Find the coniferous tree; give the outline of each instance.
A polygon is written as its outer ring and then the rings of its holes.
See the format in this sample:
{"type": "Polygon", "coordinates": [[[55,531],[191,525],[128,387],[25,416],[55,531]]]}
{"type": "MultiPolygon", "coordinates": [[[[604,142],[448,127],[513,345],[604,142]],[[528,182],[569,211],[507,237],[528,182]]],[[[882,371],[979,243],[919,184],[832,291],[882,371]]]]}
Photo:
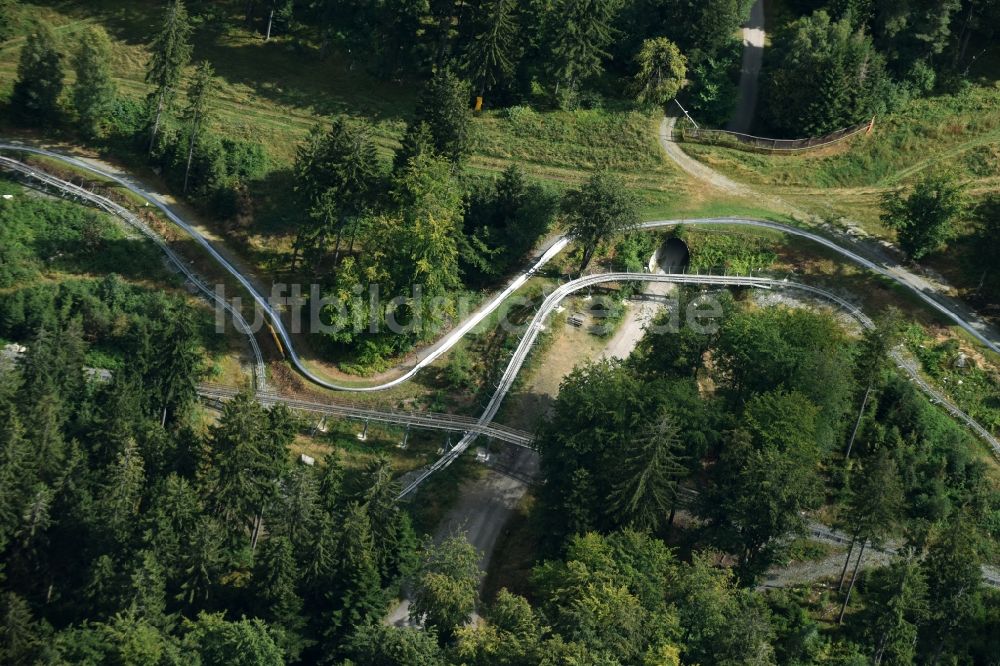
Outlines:
{"type": "Polygon", "coordinates": [[[136,617],[162,630],[169,630],[173,626],[174,617],[166,612],[166,581],[163,568],[155,553],[149,550],[144,550],[139,554],[138,562],[130,577],[128,611],[136,617]]]}
{"type": "Polygon", "coordinates": [[[76,79],[72,87],[73,104],[84,132],[92,137],[100,134],[101,129],[115,102],[117,93],[110,71],[110,42],[106,33],[102,28],[96,26],[88,29],[80,41],[72,62],[76,75],[76,79]]]}
{"type": "Polygon", "coordinates": [[[628,525],[640,530],[647,530],[655,534],[663,526],[672,524],[677,500],[677,483],[687,470],[682,463],[680,435],[679,429],[669,412],[664,411],[644,427],[630,443],[632,449],[623,453],[622,479],[610,501],[610,512],[614,515],[616,525],[628,525]]]}
{"type": "Polygon", "coordinates": [[[330,610],[326,638],[330,646],[337,646],[353,628],[380,617],[386,601],[382,592],[369,517],[361,505],[355,502],[346,508],[335,556],[332,579],[328,583],[326,594],[330,610]]]}
{"type": "Polygon", "coordinates": [[[413,582],[413,593],[410,606],[410,617],[437,630],[442,640],[449,641],[456,629],[469,620],[477,602],[479,582],[482,572],[479,568],[479,556],[475,549],[464,537],[454,536],[446,539],[438,545],[425,544],[413,582]]]}
{"type": "Polygon", "coordinates": [[[845,455],[845,459],[850,459],[851,452],[865,411],[872,393],[888,360],[890,352],[897,342],[902,332],[902,323],[901,312],[891,307],[876,323],[876,327],[865,331],[855,363],[856,367],[856,374],[865,390],[860,409],[849,439],[845,455]]]}
{"type": "Polygon", "coordinates": [[[144,463],[134,440],[128,439],[118,453],[116,461],[106,475],[108,481],[100,500],[100,506],[106,525],[118,544],[124,546],[129,543],[130,537],[134,532],[140,504],[146,480],[144,463]]]}
{"type": "Polygon", "coordinates": [[[472,80],[478,84],[478,93],[481,98],[490,90],[513,73],[517,30],[516,15],[517,5],[516,0],[481,0],[473,9],[471,20],[475,33],[466,48],[465,59],[465,68],[472,80]]]}
{"type": "Polygon", "coordinates": [[[415,123],[426,123],[430,131],[435,151],[441,156],[456,164],[460,163],[470,150],[472,125],[469,104],[470,94],[468,85],[464,82],[449,68],[438,68],[425,86],[418,101],[415,117],[415,123]]]}
{"type": "Polygon", "coordinates": [[[422,157],[432,157],[435,150],[434,139],[429,125],[425,122],[416,122],[408,124],[402,139],[400,149],[395,152],[393,164],[393,174],[397,175],[404,171],[412,160],[422,157]]]}
{"type": "Polygon", "coordinates": [[[3,592],[0,596],[0,662],[14,666],[28,666],[36,663],[46,640],[44,627],[33,618],[29,604],[25,599],[12,592],[3,592]]]}
{"type": "Polygon", "coordinates": [[[335,262],[339,259],[341,245],[345,231],[375,205],[381,185],[381,174],[375,145],[367,124],[355,125],[342,116],[335,119],[327,133],[315,127],[306,143],[299,148],[295,166],[297,188],[308,206],[309,223],[302,226],[295,241],[293,265],[299,253],[303,253],[311,270],[319,272],[321,259],[331,237],[335,237],[335,262]]]}
{"type": "Polygon", "coordinates": [[[921,652],[925,663],[938,663],[946,655],[955,657],[954,661],[961,661],[961,656],[968,647],[970,635],[966,632],[973,626],[971,619],[976,612],[981,599],[983,582],[981,567],[983,551],[978,525],[965,512],[951,517],[946,525],[938,525],[932,536],[922,565],[928,584],[928,604],[931,610],[923,626],[921,652]]]}
{"type": "Polygon", "coordinates": [[[841,576],[839,588],[843,589],[844,579],[856,542],[860,539],[861,547],[849,585],[842,605],[840,618],[841,622],[850,599],[864,551],[869,541],[878,546],[889,533],[901,514],[904,500],[902,485],[894,462],[887,451],[883,449],[869,459],[853,481],[848,502],[852,538],[841,576]]]}
{"type": "Polygon", "coordinates": [[[209,118],[209,96],[214,83],[214,70],[209,62],[203,61],[198,67],[188,92],[188,105],[183,114],[183,120],[185,121],[188,140],[187,155],[183,185],[183,191],[187,193],[192,162],[197,145],[201,138],[209,118]]]}
{"type": "Polygon", "coordinates": [[[55,36],[50,27],[44,22],[39,22],[27,39],[22,49],[17,70],[17,76],[11,97],[11,107],[19,120],[27,124],[42,124],[51,123],[58,113],[58,100],[63,87],[63,71],[62,56],[58,50],[55,36]]]}
{"type": "Polygon", "coordinates": [[[15,19],[15,13],[17,10],[17,0],[0,0],[0,43],[4,42],[11,37],[14,29],[15,19]]]}
{"type": "Polygon", "coordinates": [[[865,609],[861,614],[859,621],[869,644],[874,665],[913,663],[919,628],[929,610],[927,603],[927,583],[919,562],[912,558],[903,558],[884,568],[873,571],[865,580],[865,609]]]}
{"type": "Polygon", "coordinates": [[[644,41],[635,59],[639,69],[635,77],[636,99],[641,104],[663,108],[676,97],[686,81],[687,60],[675,44],[666,38],[661,37],[644,41]]]}
{"type": "Polygon", "coordinates": [[[296,661],[308,642],[303,636],[305,620],[302,614],[303,602],[296,589],[299,579],[298,566],[294,559],[292,545],[287,537],[274,537],[266,540],[257,554],[252,581],[260,606],[256,615],[283,629],[276,641],[289,661],[296,661]]]}
{"type": "MultiPolygon", "coordinates": [[[[562,92],[561,100],[570,100],[583,82],[602,73],[604,60],[610,56],[608,49],[618,33],[612,25],[622,4],[619,0],[555,0],[548,14],[547,34],[548,51],[545,63],[558,95],[562,92]]],[[[563,101],[564,106],[575,104],[563,101]]]]}
{"type": "Polygon", "coordinates": [[[152,55],[147,69],[146,80],[153,88],[148,100],[149,108],[150,129],[149,154],[153,153],[156,139],[160,130],[163,116],[171,107],[185,67],[189,62],[192,50],[189,42],[191,29],[187,12],[183,0],[170,0],[166,7],[161,30],[151,44],[152,55]]]}
{"type": "Polygon", "coordinates": [[[161,425],[165,427],[171,414],[176,422],[195,399],[200,360],[195,334],[194,322],[190,310],[186,308],[178,308],[170,313],[161,335],[164,346],[156,359],[151,378],[158,394],[161,425]]]}

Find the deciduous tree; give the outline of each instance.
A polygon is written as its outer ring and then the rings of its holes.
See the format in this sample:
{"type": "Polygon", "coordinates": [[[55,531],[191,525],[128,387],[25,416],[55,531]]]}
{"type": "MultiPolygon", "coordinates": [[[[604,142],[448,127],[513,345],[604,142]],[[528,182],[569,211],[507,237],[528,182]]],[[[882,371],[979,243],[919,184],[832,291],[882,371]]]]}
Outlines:
{"type": "Polygon", "coordinates": [[[638,226],[639,220],[637,200],[627,189],[622,178],[603,171],[594,174],[583,186],[567,193],[562,206],[567,225],[567,231],[582,248],[580,272],[584,271],[600,248],[623,234],[633,230],[638,226]]]}
{"type": "Polygon", "coordinates": [[[900,247],[915,261],[940,248],[953,235],[953,223],[964,208],[963,188],[947,173],[939,171],[928,174],[919,180],[907,196],[900,190],[891,191],[882,197],[882,222],[897,231],[900,247]]]}

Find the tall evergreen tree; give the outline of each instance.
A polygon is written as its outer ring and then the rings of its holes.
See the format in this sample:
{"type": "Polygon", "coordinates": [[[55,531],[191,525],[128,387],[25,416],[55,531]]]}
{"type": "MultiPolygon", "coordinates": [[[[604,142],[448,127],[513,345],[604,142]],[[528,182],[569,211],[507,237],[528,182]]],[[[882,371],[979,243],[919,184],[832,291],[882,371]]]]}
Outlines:
{"type": "Polygon", "coordinates": [[[859,411],[847,445],[845,458],[849,459],[864,414],[872,393],[888,361],[891,350],[895,347],[902,332],[902,314],[894,308],[890,308],[877,320],[875,328],[865,331],[855,362],[856,375],[865,391],[859,411]]]}
{"type": "Polygon", "coordinates": [[[303,649],[309,645],[303,635],[305,620],[302,614],[303,602],[296,589],[299,578],[299,570],[293,556],[292,543],[285,537],[273,537],[265,541],[256,557],[252,581],[259,604],[256,615],[283,629],[276,641],[289,661],[297,661],[303,649]]]}
{"type": "Polygon", "coordinates": [[[666,38],[661,37],[644,41],[635,61],[639,68],[635,77],[636,97],[637,101],[644,105],[665,108],[668,103],[673,100],[686,82],[687,60],[675,44],[666,38]]]}
{"type": "Polygon", "coordinates": [[[166,426],[170,415],[177,422],[196,398],[196,387],[201,359],[197,346],[195,326],[191,312],[188,308],[175,308],[168,316],[166,324],[161,332],[163,346],[157,358],[150,378],[158,393],[161,425],[166,426]]]}
{"type": "Polygon", "coordinates": [[[490,90],[513,73],[515,56],[517,23],[516,16],[517,5],[516,0],[481,0],[474,6],[471,19],[476,31],[466,48],[465,57],[465,68],[472,80],[478,84],[478,93],[481,98],[490,90]]]}
{"type": "Polygon", "coordinates": [[[334,575],[327,584],[326,595],[330,609],[326,638],[330,647],[339,645],[352,628],[381,617],[386,600],[382,591],[374,548],[370,519],[362,506],[355,502],[346,507],[335,558],[334,575]]]}
{"type": "Polygon", "coordinates": [[[140,504],[146,481],[144,463],[134,440],[129,439],[118,453],[115,463],[106,475],[108,482],[101,496],[100,507],[109,530],[119,544],[123,546],[127,545],[136,527],[140,504]]]}
{"type": "Polygon", "coordinates": [[[614,514],[616,524],[632,526],[640,530],[647,530],[655,534],[661,527],[672,523],[676,506],[678,481],[687,471],[681,460],[680,431],[669,412],[664,411],[642,429],[634,440],[630,440],[631,450],[623,452],[622,479],[611,498],[610,511],[614,514]]]}
{"type": "Polygon", "coordinates": [[[0,0],[0,43],[4,42],[12,36],[14,30],[18,5],[17,0],[0,0]]]}
{"type": "Polygon", "coordinates": [[[413,580],[413,592],[410,607],[410,617],[436,629],[443,640],[449,641],[456,629],[468,621],[477,603],[479,582],[482,572],[479,568],[479,555],[474,548],[463,536],[451,536],[436,546],[427,541],[424,547],[420,563],[413,580]]]}
{"type": "Polygon", "coordinates": [[[55,36],[48,24],[40,21],[27,39],[22,49],[17,70],[17,75],[10,101],[12,109],[20,122],[33,125],[51,123],[58,113],[58,100],[63,87],[63,73],[62,56],[58,50],[55,36]]]}
{"type": "Polygon", "coordinates": [[[86,31],[80,40],[72,61],[76,76],[72,89],[73,104],[83,131],[91,137],[99,135],[103,124],[106,120],[115,102],[117,94],[116,87],[111,77],[110,64],[111,48],[107,33],[99,26],[92,26],[86,31]]]}
{"type": "Polygon", "coordinates": [[[456,164],[462,161],[471,148],[471,114],[469,106],[470,93],[468,84],[464,83],[450,68],[438,68],[423,89],[419,98],[415,115],[415,124],[426,123],[438,154],[456,164]]]}
{"type": "Polygon", "coordinates": [[[342,240],[349,226],[354,230],[360,218],[375,206],[382,184],[382,176],[375,145],[368,124],[356,124],[341,116],[335,119],[327,133],[315,127],[306,143],[299,148],[294,169],[297,177],[297,188],[308,207],[309,222],[301,226],[294,244],[293,265],[299,253],[303,254],[311,270],[318,271],[330,237],[335,237],[335,262],[339,259],[342,240]]]}
{"type": "Polygon", "coordinates": [[[189,41],[191,32],[191,28],[186,8],[183,0],[170,0],[166,7],[160,32],[154,39],[151,45],[152,53],[146,75],[146,82],[154,87],[148,98],[149,108],[150,130],[149,153],[153,153],[155,142],[161,127],[163,114],[170,110],[185,67],[190,60],[192,49],[189,41]]]}
{"type": "Polygon", "coordinates": [[[205,126],[208,122],[210,110],[209,99],[211,90],[215,84],[214,71],[209,61],[203,61],[198,66],[193,80],[188,91],[188,105],[182,117],[185,122],[188,141],[188,146],[183,187],[185,194],[188,189],[192,162],[197,145],[203,135],[205,126]]]}
{"type": "Polygon", "coordinates": [[[604,60],[610,56],[608,49],[617,35],[613,23],[623,3],[619,0],[554,0],[553,5],[547,16],[548,51],[545,63],[558,95],[560,91],[571,96],[584,81],[602,74],[604,60]]]}
{"type": "Polygon", "coordinates": [[[960,663],[969,645],[969,629],[975,625],[970,620],[978,612],[983,586],[981,566],[983,554],[982,537],[975,522],[964,512],[949,518],[948,523],[937,526],[930,540],[923,566],[928,585],[928,604],[931,610],[923,626],[921,651],[924,663],[939,663],[943,657],[951,657],[950,661],[960,663]]]}
{"type": "Polygon", "coordinates": [[[865,608],[859,621],[871,650],[873,665],[914,663],[919,626],[927,616],[927,583],[918,561],[912,558],[902,558],[884,568],[873,571],[865,580],[865,608]]]}
{"type": "Polygon", "coordinates": [[[844,578],[855,545],[860,538],[861,546],[849,586],[842,605],[840,619],[843,619],[855,582],[864,551],[869,541],[876,545],[882,543],[899,519],[903,506],[903,488],[894,462],[886,450],[882,449],[867,461],[859,474],[853,479],[849,493],[848,509],[852,538],[841,576],[840,587],[843,588],[844,578]]]}

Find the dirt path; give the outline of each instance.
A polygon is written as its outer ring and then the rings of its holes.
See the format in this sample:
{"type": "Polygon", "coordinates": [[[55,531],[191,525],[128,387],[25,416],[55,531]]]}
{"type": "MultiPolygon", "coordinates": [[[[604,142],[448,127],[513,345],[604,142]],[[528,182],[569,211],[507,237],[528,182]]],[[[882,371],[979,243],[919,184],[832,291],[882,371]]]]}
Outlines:
{"type": "Polygon", "coordinates": [[[758,85],[766,39],[765,26],[764,0],[757,0],[751,8],[749,20],[742,30],[744,44],[737,105],[727,129],[734,132],[747,133],[752,127],[758,96],[758,85]]]}
{"type": "MultiPolygon", "coordinates": [[[[481,478],[466,481],[460,489],[459,499],[444,518],[435,533],[435,541],[439,542],[450,536],[463,535],[480,554],[479,566],[484,572],[488,569],[494,549],[503,529],[514,514],[518,505],[529,487],[528,482],[537,476],[539,459],[535,452],[517,447],[500,447],[491,453],[489,467],[481,478]]],[[[385,619],[386,623],[396,627],[417,626],[409,619],[409,600],[403,599],[396,605],[385,619]]]]}

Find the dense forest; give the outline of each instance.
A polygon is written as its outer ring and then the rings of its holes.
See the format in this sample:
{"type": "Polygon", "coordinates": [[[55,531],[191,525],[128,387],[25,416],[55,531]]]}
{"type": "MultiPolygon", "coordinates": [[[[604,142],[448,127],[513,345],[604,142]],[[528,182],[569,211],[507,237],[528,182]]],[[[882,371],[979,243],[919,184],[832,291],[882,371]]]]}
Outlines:
{"type": "Polygon", "coordinates": [[[540,443],[546,484],[541,492],[542,550],[525,589],[478,604],[478,555],[463,539],[419,542],[385,460],[349,473],[333,456],[315,468],[291,463],[289,445],[299,425],[284,408],[262,409],[248,393],[229,403],[214,425],[199,425],[193,390],[201,370],[191,315],[182,304],[151,308],[126,289],[102,286],[86,297],[69,289],[28,297],[43,315],[23,361],[0,368],[0,501],[3,592],[0,644],[4,663],[232,664],[328,663],[377,664],[740,664],[988,663],[997,653],[998,598],[983,586],[979,565],[992,554],[1000,506],[982,464],[971,457],[969,437],[885,366],[884,353],[899,331],[893,315],[859,340],[848,337],[832,317],[800,309],[755,310],[722,294],[726,315],[714,334],[686,326],[675,336],[650,336],[631,360],[582,366],[566,379],[540,443]],[[837,525],[854,538],[841,582],[842,623],[821,624],[810,611],[816,602],[791,591],[754,591],[762,572],[780,561],[804,526],[803,512],[830,503],[837,525]],[[121,318],[119,344],[133,361],[106,383],[93,380],[83,370],[94,322],[121,318]],[[854,553],[891,542],[898,548],[890,566],[860,573],[847,567],[854,553]],[[403,588],[423,629],[387,627],[380,621],[403,588]],[[173,341],[167,350],[151,345],[150,336],[173,341]],[[668,548],[680,536],[689,557],[668,548]],[[485,620],[465,624],[477,606],[485,620]]]}

